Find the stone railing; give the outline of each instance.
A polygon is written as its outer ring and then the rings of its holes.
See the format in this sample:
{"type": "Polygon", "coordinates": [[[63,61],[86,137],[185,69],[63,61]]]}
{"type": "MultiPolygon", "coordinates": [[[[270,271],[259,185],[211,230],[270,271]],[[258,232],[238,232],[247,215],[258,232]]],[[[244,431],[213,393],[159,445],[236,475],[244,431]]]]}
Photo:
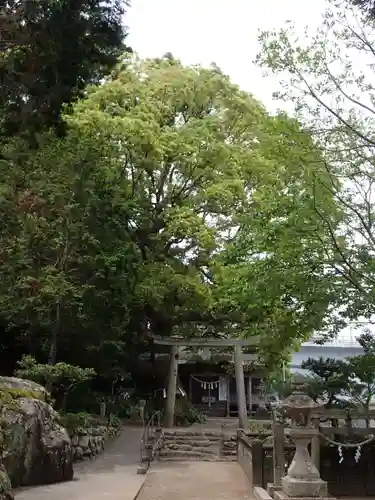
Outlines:
{"type": "Polygon", "coordinates": [[[70,432],[70,436],[74,461],[80,461],[90,459],[104,451],[105,444],[110,440],[117,436],[120,431],[120,429],[116,427],[108,427],[103,425],[86,428],[78,428],[70,432]]]}
{"type": "Polygon", "coordinates": [[[241,430],[237,430],[237,459],[239,464],[240,464],[248,478],[250,483],[254,486],[263,486],[263,456],[262,441],[259,439],[251,439],[241,430]]]}

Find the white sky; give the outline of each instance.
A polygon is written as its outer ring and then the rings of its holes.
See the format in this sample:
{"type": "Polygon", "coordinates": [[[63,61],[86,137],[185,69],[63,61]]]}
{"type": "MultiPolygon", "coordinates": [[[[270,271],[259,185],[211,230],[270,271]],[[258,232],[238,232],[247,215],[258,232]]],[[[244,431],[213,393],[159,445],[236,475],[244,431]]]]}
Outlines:
{"type": "Polygon", "coordinates": [[[159,57],[169,51],[186,64],[201,64],[207,66],[213,61],[242,88],[252,93],[272,111],[281,105],[272,102],[272,92],[277,90],[277,79],[272,77],[262,77],[262,71],[252,63],[259,49],[257,37],[259,30],[272,30],[282,28],[287,20],[294,21],[302,36],[306,23],[312,28],[320,23],[322,13],[326,4],[326,0],[268,0],[264,2],[248,0],[132,0],[132,6],[124,19],[130,31],[126,42],[142,57],[159,57]]]}

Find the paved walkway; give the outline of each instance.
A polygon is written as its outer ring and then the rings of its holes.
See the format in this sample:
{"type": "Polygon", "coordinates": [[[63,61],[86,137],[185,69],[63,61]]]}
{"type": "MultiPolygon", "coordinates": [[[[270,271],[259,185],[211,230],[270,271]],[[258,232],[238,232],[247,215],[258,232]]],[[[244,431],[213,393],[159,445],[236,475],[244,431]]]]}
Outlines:
{"type": "Polygon", "coordinates": [[[122,433],[109,445],[104,453],[93,460],[76,464],[75,469],[75,477],[73,481],[51,485],[16,490],[16,500],[82,500],[86,498],[93,500],[134,500],[138,493],[144,481],[146,476],[137,475],[137,466],[139,462],[140,444],[142,429],[138,428],[124,427],[122,433]]]}
{"type": "Polygon", "coordinates": [[[248,480],[239,464],[235,462],[169,462],[164,464],[160,462],[154,464],[147,475],[145,483],[136,500],[241,500],[252,499],[251,490],[248,480]]]}

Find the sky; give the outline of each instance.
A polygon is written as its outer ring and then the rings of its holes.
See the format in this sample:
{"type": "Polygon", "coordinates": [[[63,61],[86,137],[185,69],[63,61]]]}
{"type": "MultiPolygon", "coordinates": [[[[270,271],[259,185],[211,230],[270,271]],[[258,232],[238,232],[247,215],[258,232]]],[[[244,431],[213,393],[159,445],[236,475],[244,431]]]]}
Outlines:
{"type": "Polygon", "coordinates": [[[306,24],[311,28],[319,24],[327,0],[304,1],[300,0],[267,0],[266,2],[247,0],[133,0],[125,19],[130,32],[126,42],[142,57],[159,57],[168,52],[186,64],[200,64],[207,66],[213,61],[243,89],[251,93],[272,111],[281,106],[272,101],[272,92],[276,90],[278,79],[272,76],[262,77],[262,70],[252,63],[259,50],[258,36],[259,30],[277,30],[283,27],[288,20],[293,20],[302,36],[306,24]]]}

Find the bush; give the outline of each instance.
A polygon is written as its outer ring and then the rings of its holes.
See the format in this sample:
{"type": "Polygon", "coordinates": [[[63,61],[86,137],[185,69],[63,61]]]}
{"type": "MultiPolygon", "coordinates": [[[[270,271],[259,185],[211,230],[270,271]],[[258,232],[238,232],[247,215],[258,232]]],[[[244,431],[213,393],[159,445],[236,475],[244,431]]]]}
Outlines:
{"type": "Polygon", "coordinates": [[[43,385],[50,390],[54,389],[63,391],[63,397],[61,405],[62,410],[66,408],[67,397],[76,385],[91,379],[96,375],[95,370],[91,368],[83,368],[63,362],[59,362],[53,365],[44,364],[38,363],[32,356],[26,355],[18,362],[19,368],[16,372],[16,376],[26,379],[29,379],[43,385]]]}
{"type": "Polygon", "coordinates": [[[120,418],[115,415],[110,415],[108,424],[110,427],[114,427],[117,428],[121,427],[121,422],[120,418]]]}
{"type": "Polygon", "coordinates": [[[249,420],[249,432],[257,434],[260,436],[263,436],[268,435],[272,428],[272,423],[270,422],[262,422],[254,420],[249,420]]]}
{"type": "Polygon", "coordinates": [[[197,423],[205,423],[207,418],[206,415],[201,412],[197,409],[193,407],[192,407],[188,409],[187,419],[190,424],[197,423]]]}
{"type": "Polygon", "coordinates": [[[60,416],[59,420],[62,426],[66,428],[69,431],[73,431],[79,428],[89,428],[95,423],[93,418],[90,414],[83,412],[78,413],[67,413],[60,416]]]}

